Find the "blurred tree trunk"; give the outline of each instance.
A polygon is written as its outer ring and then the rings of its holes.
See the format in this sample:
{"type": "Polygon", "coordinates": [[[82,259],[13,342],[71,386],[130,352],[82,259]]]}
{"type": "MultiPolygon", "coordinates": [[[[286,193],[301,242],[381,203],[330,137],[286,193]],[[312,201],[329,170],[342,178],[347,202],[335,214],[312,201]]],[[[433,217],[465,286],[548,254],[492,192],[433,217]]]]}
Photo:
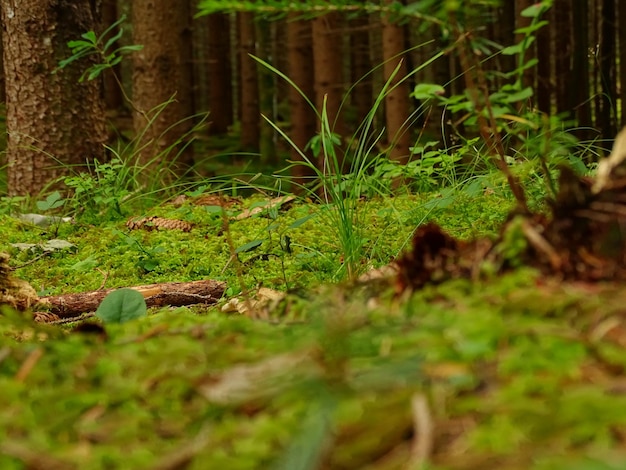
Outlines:
{"type": "Polygon", "coordinates": [[[143,45],[143,49],[133,55],[133,102],[137,109],[134,114],[134,125],[136,136],[141,136],[139,162],[152,168],[172,169],[181,172],[192,163],[189,153],[178,154],[184,146],[184,139],[190,128],[190,121],[185,114],[185,99],[183,94],[188,92],[191,87],[190,83],[183,83],[183,37],[188,26],[187,10],[176,0],[134,0],[133,5],[133,43],[143,45]]]}
{"type": "Polygon", "coordinates": [[[390,80],[390,88],[385,97],[385,115],[387,138],[388,142],[391,146],[389,153],[389,158],[404,163],[408,161],[410,153],[411,137],[406,125],[409,118],[410,108],[409,95],[410,91],[407,81],[403,80],[407,74],[406,61],[402,53],[405,49],[404,43],[405,39],[403,27],[393,22],[388,18],[384,17],[382,23],[383,56],[384,62],[383,71],[385,83],[390,80]],[[396,71],[395,76],[391,77],[396,71]]]}
{"type": "Polygon", "coordinates": [[[98,31],[100,23],[99,2],[83,0],[61,0],[54,2],[38,0],[1,0],[4,58],[6,76],[8,191],[9,195],[36,195],[55,179],[79,170],[86,163],[96,159],[103,160],[106,135],[101,80],[78,82],[87,67],[93,65],[93,60],[87,59],[73,64],[55,74],[51,73],[61,59],[67,58],[70,52],[66,42],[78,39],[81,34],[88,31],[98,31]]]}
{"type": "Polygon", "coordinates": [[[254,13],[238,13],[240,69],[241,117],[240,115],[241,129],[240,141],[242,150],[248,152],[259,152],[260,131],[259,85],[257,62],[250,55],[256,55],[255,25],[254,13]]]}
{"type": "MultiPolygon", "coordinates": [[[[290,14],[287,23],[287,39],[288,75],[303,94],[311,100],[314,100],[314,78],[312,43],[312,36],[311,23],[297,18],[299,14],[290,14]]],[[[290,137],[297,148],[304,153],[313,162],[313,156],[309,150],[305,151],[305,147],[315,135],[317,122],[314,111],[301,94],[295,88],[289,87],[288,95],[291,129],[290,137]]],[[[314,171],[304,165],[296,164],[292,169],[292,174],[296,186],[295,190],[310,182],[314,171]]],[[[292,148],[290,152],[291,160],[295,162],[302,161],[302,157],[298,151],[292,148]]]]}
{"type": "Polygon", "coordinates": [[[572,86],[571,65],[573,41],[573,37],[570,4],[569,0],[555,0],[553,11],[554,13],[554,29],[558,32],[554,37],[554,42],[555,51],[559,51],[554,55],[556,87],[556,109],[557,113],[571,113],[573,108],[570,100],[571,96],[570,87],[572,86]]]}
{"type": "Polygon", "coordinates": [[[588,54],[589,38],[586,23],[588,19],[588,1],[582,1],[578,7],[572,9],[573,33],[573,43],[572,74],[573,82],[569,84],[570,92],[572,94],[571,103],[573,107],[577,126],[576,134],[578,138],[585,140],[591,137],[589,130],[593,125],[591,117],[591,108],[588,101],[590,94],[589,65],[588,54]]]}
{"type": "MultiPolygon", "coordinates": [[[[526,16],[522,16],[521,12],[535,3],[535,0],[514,0],[515,9],[516,29],[528,27],[531,24],[532,18],[526,16]]],[[[529,87],[529,86],[534,88],[535,84],[535,72],[533,68],[524,70],[522,81],[522,88],[529,87]]],[[[531,47],[525,52],[524,64],[537,56],[535,47],[531,47]]],[[[516,42],[520,42],[525,37],[520,32],[515,39],[516,42]]]]}
{"type": "Polygon", "coordinates": [[[370,55],[370,20],[369,16],[362,15],[350,20],[349,24],[351,29],[350,38],[351,68],[351,83],[355,85],[352,90],[351,99],[351,103],[354,108],[356,116],[356,125],[362,122],[369,112],[372,106],[373,96],[372,75],[368,73],[372,71],[372,63],[370,55]]]}
{"type": "Polygon", "coordinates": [[[210,94],[210,111],[211,133],[219,135],[228,133],[228,129],[233,123],[233,95],[231,58],[230,23],[228,14],[220,13],[209,15],[208,29],[209,39],[209,74],[210,82],[209,86],[210,94]]]}
{"type": "Polygon", "coordinates": [[[0,40],[0,103],[4,104],[6,100],[5,87],[4,61],[3,56],[4,57],[2,40],[0,40]]]}
{"type": "MultiPolygon", "coordinates": [[[[621,100],[621,116],[620,125],[621,127],[626,126],[626,28],[620,27],[618,30],[619,64],[620,102],[621,100]]],[[[626,25],[626,2],[618,2],[618,25],[626,25]]]]}
{"type": "MultiPolygon", "coordinates": [[[[117,64],[111,69],[105,70],[103,74],[104,88],[104,96],[106,108],[109,114],[116,114],[121,111],[124,104],[124,100],[121,87],[115,77],[121,81],[121,64],[117,64]]],[[[114,23],[119,19],[117,4],[117,0],[103,0],[102,7],[102,23],[101,30],[103,31],[114,23]]],[[[112,46],[112,50],[116,49],[121,45],[117,42],[112,46]]],[[[108,39],[118,31],[114,31],[106,38],[108,39]]]]}
{"type": "MultiPolygon", "coordinates": [[[[259,86],[258,91],[260,113],[275,122],[274,101],[276,87],[275,74],[262,65],[258,64],[257,69],[259,86]]],[[[270,63],[275,62],[271,56],[272,46],[272,24],[266,21],[255,22],[255,30],[258,56],[263,60],[270,63]]],[[[271,126],[263,122],[260,128],[259,150],[261,155],[261,161],[264,163],[276,163],[276,152],[274,140],[274,131],[271,126]]],[[[256,119],[262,119],[259,115],[256,119]]]]}
{"type": "MultiPolygon", "coordinates": [[[[342,139],[346,138],[346,130],[342,119],[339,115],[343,92],[342,69],[342,42],[339,33],[339,13],[333,12],[316,18],[312,20],[313,53],[315,101],[317,109],[321,113],[325,97],[326,97],[326,109],[331,131],[339,135],[342,139]]],[[[323,167],[323,155],[319,156],[318,166],[323,167]]],[[[342,150],[337,147],[337,158],[341,156],[342,150]]]]}
{"type": "Polygon", "coordinates": [[[602,103],[601,112],[598,122],[595,124],[602,130],[602,134],[605,140],[613,139],[617,133],[614,104],[617,98],[616,75],[616,28],[615,19],[616,9],[614,0],[602,0],[601,23],[600,58],[600,69],[602,80],[602,103]]]}
{"type": "Polygon", "coordinates": [[[552,114],[552,97],[554,90],[552,66],[553,60],[554,42],[552,38],[555,30],[554,17],[554,7],[547,12],[546,19],[550,23],[537,32],[536,46],[532,48],[538,60],[536,71],[535,89],[536,95],[536,105],[540,111],[549,115],[552,114]]]}

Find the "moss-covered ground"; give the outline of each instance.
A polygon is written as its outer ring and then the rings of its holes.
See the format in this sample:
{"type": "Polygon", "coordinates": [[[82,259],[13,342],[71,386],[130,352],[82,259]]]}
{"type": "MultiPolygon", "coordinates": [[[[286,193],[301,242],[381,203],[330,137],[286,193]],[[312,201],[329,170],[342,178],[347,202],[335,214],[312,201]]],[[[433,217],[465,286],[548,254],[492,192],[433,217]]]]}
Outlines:
{"type": "MultiPolygon", "coordinates": [[[[391,285],[336,282],[342,266],[342,253],[319,205],[299,201],[237,221],[235,215],[264,201],[257,196],[228,207],[228,224],[215,205],[203,206],[189,200],[181,205],[163,204],[144,214],[191,222],[193,230],[128,230],[124,220],[103,220],[100,224],[65,223],[42,228],[22,223],[7,213],[0,216],[0,251],[10,251],[16,275],[28,281],[42,296],[159,282],[210,279],[227,281],[226,298],[263,287],[286,292],[288,296],[266,315],[223,313],[219,306],[154,309],[143,319],[92,329],[34,323],[30,316],[5,309],[0,322],[0,469],[422,469],[619,469],[626,460],[625,323],[626,290],[616,285],[564,284],[524,268],[507,275],[474,282],[457,280],[396,297],[391,285]],[[18,251],[11,243],[41,243],[54,238],[70,241],[74,248],[50,253],[18,251]]],[[[363,271],[386,264],[406,247],[416,226],[434,219],[452,234],[464,238],[495,234],[513,204],[505,192],[489,190],[478,194],[435,194],[364,200],[360,203],[364,230],[363,271]]]]}

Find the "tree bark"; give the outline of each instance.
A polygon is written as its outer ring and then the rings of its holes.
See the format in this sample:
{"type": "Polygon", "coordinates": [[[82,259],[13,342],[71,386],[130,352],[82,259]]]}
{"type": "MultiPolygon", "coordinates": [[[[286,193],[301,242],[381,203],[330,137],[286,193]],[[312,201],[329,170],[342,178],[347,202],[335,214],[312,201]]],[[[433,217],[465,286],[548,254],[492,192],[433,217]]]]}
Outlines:
{"type": "MultiPolygon", "coordinates": [[[[200,281],[184,282],[178,283],[174,282],[130,287],[142,294],[148,307],[175,306],[198,304],[215,304],[221,297],[226,287],[226,283],[210,280],[202,280],[200,281]]],[[[69,318],[78,316],[84,313],[96,311],[101,301],[116,288],[103,290],[56,296],[42,297],[39,302],[42,306],[48,307],[51,313],[61,318],[69,318]]]]}
{"type": "Polygon", "coordinates": [[[260,139],[260,120],[258,70],[256,61],[249,55],[257,55],[256,48],[254,17],[253,13],[238,13],[239,26],[240,80],[241,104],[241,114],[240,118],[241,126],[241,146],[244,151],[258,152],[260,139]]]}
{"type": "Polygon", "coordinates": [[[230,52],[231,45],[230,36],[230,26],[229,15],[222,13],[209,14],[209,43],[210,111],[211,133],[219,135],[226,134],[233,123],[233,104],[232,72],[230,52]]]}
{"type": "Polygon", "coordinates": [[[36,195],[56,179],[80,170],[88,161],[103,160],[106,131],[101,80],[78,82],[85,69],[94,64],[91,58],[79,61],[56,73],[52,73],[59,61],[70,56],[67,41],[79,39],[80,34],[89,31],[97,31],[99,26],[99,2],[84,0],[1,0],[3,32],[4,66],[6,75],[8,191],[9,195],[36,195]]]}
{"type": "MultiPolygon", "coordinates": [[[[290,115],[291,131],[290,136],[296,148],[305,154],[310,162],[314,162],[312,153],[304,148],[315,135],[316,129],[316,117],[314,111],[304,97],[314,100],[314,78],[311,23],[305,20],[297,19],[299,15],[294,13],[289,16],[287,23],[287,39],[288,75],[302,93],[298,92],[297,88],[289,87],[288,96],[290,115]]],[[[312,181],[314,170],[302,164],[297,164],[292,167],[292,174],[296,192],[312,181]]],[[[292,148],[290,152],[290,157],[293,162],[299,162],[303,160],[300,152],[292,148]]]]}
{"type": "MultiPolygon", "coordinates": [[[[342,70],[342,56],[341,37],[339,33],[339,15],[335,12],[312,19],[313,48],[315,103],[319,112],[321,113],[325,97],[327,115],[331,131],[339,135],[342,139],[346,137],[346,130],[342,119],[339,115],[343,93],[342,70]]],[[[324,166],[323,156],[319,156],[318,166],[324,166]]],[[[338,158],[341,153],[340,149],[336,149],[338,158]]]]}
{"type": "Polygon", "coordinates": [[[351,95],[351,103],[355,110],[357,126],[366,118],[372,106],[373,97],[372,74],[372,63],[370,53],[370,29],[369,16],[362,15],[349,21],[351,30],[350,36],[351,62],[351,83],[354,84],[351,95]]]}
{"type": "MultiPolygon", "coordinates": [[[[111,69],[104,71],[103,75],[104,85],[104,96],[107,112],[114,114],[118,113],[122,108],[125,103],[118,79],[121,83],[121,64],[118,64],[111,69]]],[[[101,30],[103,31],[119,19],[117,4],[117,0],[103,0],[102,9],[102,21],[101,30]]],[[[117,41],[111,48],[116,49],[121,45],[117,41]]],[[[107,40],[117,32],[115,31],[108,35],[107,40]]]]}
{"type": "Polygon", "coordinates": [[[177,0],[133,0],[133,43],[143,45],[143,49],[133,54],[133,101],[136,109],[133,117],[135,132],[138,137],[139,163],[153,169],[158,168],[171,169],[171,164],[182,170],[190,164],[189,155],[183,155],[178,159],[176,154],[182,146],[184,138],[190,128],[190,121],[185,114],[183,94],[189,91],[190,84],[183,83],[183,36],[187,27],[187,14],[177,0]]]}
{"type": "Polygon", "coordinates": [[[410,92],[408,84],[404,78],[407,72],[406,61],[402,54],[405,49],[404,42],[404,31],[402,26],[394,23],[387,18],[383,18],[382,26],[383,57],[384,61],[383,72],[385,82],[390,82],[390,88],[385,97],[385,115],[387,138],[390,145],[389,157],[404,164],[408,161],[410,153],[411,137],[406,127],[409,117],[410,109],[409,96],[410,92]],[[397,73],[391,78],[397,67],[397,73]]]}

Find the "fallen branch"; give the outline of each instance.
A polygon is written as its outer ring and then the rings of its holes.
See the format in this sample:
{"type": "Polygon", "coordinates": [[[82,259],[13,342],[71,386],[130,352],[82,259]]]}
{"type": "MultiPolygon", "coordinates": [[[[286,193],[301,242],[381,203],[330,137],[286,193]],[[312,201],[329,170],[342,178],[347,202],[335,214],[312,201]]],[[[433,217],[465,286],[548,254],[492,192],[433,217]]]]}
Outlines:
{"type": "MultiPolygon", "coordinates": [[[[212,280],[200,280],[202,281],[183,282],[179,283],[174,282],[130,287],[142,294],[148,307],[177,306],[200,304],[214,304],[220,299],[224,292],[226,283],[212,280]]],[[[88,312],[95,311],[104,297],[115,289],[106,289],[95,291],[44,297],[40,298],[39,305],[60,318],[67,318],[76,317],[88,312]]]]}

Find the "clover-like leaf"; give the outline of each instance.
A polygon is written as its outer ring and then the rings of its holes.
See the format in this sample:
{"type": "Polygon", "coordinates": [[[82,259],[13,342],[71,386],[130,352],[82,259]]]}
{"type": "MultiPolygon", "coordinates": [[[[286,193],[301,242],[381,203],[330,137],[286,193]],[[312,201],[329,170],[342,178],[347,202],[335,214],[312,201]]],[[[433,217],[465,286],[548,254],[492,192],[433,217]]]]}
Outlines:
{"type": "Polygon", "coordinates": [[[145,300],[141,293],[129,288],[123,288],[112,292],[106,296],[100,304],[96,312],[96,316],[106,323],[122,323],[145,316],[147,309],[145,300]]]}

